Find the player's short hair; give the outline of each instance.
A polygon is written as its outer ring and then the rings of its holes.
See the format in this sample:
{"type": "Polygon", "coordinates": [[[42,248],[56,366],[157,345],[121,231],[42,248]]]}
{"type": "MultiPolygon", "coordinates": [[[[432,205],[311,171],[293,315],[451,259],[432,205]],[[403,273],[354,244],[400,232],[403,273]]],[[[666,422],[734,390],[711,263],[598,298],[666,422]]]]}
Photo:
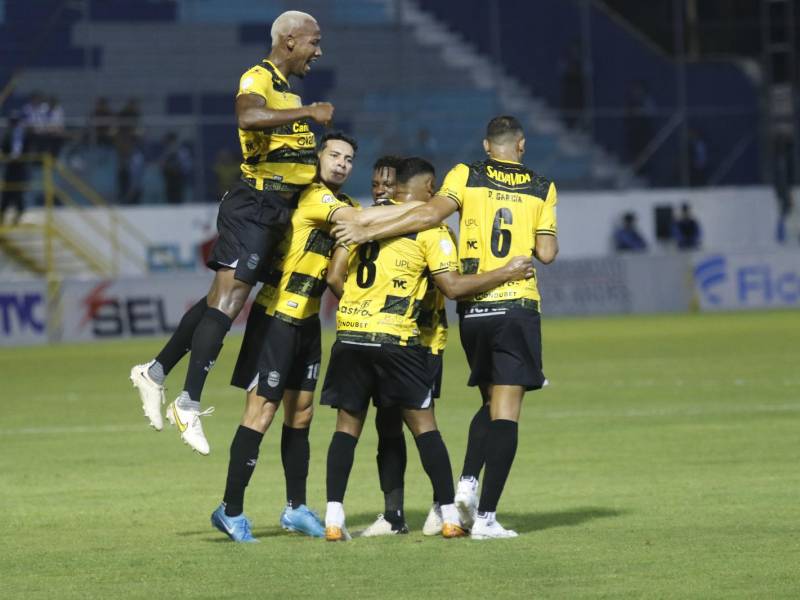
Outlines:
{"type": "Polygon", "coordinates": [[[324,134],[319,143],[318,152],[321,152],[325,147],[328,141],[333,140],[339,140],[348,143],[353,149],[354,156],[358,149],[358,145],[355,138],[341,131],[335,131],[324,134]]]}
{"type": "Polygon", "coordinates": [[[307,20],[316,21],[312,15],[299,11],[292,10],[284,12],[277,17],[273,23],[270,32],[272,44],[273,47],[279,43],[281,37],[284,37],[290,34],[307,20]]]}
{"type": "Polygon", "coordinates": [[[523,129],[518,119],[512,116],[506,115],[495,117],[488,122],[486,133],[486,139],[490,141],[497,142],[507,141],[506,139],[510,134],[516,137],[524,135],[523,129]]]}
{"type": "Polygon", "coordinates": [[[393,155],[383,155],[377,159],[373,165],[373,171],[385,168],[389,168],[397,170],[400,164],[403,160],[403,158],[399,156],[393,155]]]}
{"type": "Polygon", "coordinates": [[[410,157],[402,160],[400,164],[397,168],[397,173],[396,175],[397,183],[402,184],[408,183],[413,177],[424,174],[429,174],[435,176],[435,169],[431,163],[420,157],[410,157]]]}

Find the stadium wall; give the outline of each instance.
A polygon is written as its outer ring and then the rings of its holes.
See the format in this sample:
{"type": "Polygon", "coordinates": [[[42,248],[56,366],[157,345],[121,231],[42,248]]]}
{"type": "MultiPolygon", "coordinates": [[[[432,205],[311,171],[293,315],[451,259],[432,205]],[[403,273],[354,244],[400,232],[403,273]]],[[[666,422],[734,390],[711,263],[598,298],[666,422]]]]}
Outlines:
{"type": "MultiPolygon", "coordinates": [[[[655,238],[655,209],[663,205],[677,209],[684,201],[689,203],[703,230],[703,250],[727,252],[741,250],[769,250],[777,248],[776,233],[779,218],[777,202],[771,188],[763,186],[732,188],[590,192],[563,191],[559,196],[560,259],[604,257],[612,253],[612,232],[625,212],[636,213],[639,228],[652,254],[668,253],[673,251],[669,244],[662,244],[655,238]]],[[[196,204],[180,206],[148,206],[119,208],[119,213],[148,236],[150,244],[130,246],[147,267],[147,272],[130,261],[120,263],[120,273],[127,276],[167,272],[205,272],[201,248],[215,237],[216,204],[196,204]]],[[[87,213],[103,224],[111,224],[109,211],[100,209],[86,208],[79,212],[66,208],[58,211],[58,218],[72,231],[80,231],[83,240],[93,251],[104,256],[113,256],[112,244],[87,226],[81,215],[87,213]]],[[[43,220],[42,212],[32,209],[26,217],[34,222],[43,220]]],[[[126,236],[124,228],[120,228],[120,235],[129,242],[136,241],[126,236]]],[[[457,230],[457,219],[451,219],[451,226],[457,230]]]]}
{"type": "MultiPolygon", "coordinates": [[[[703,252],[654,256],[644,255],[565,259],[538,270],[543,299],[543,312],[547,315],[579,315],[740,310],[755,310],[800,308],[800,261],[797,250],[775,250],[760,252],[703,252]]],[[[184,311],[207,291],[212,275],[208,272],[124,277],[108,280],[72,280],[63,282],[60,296],[50,311],[47,305],[44,282],[0,282],[0,346],[43,344],[52,341],[90,341],[166,335],[173,331],[184,311]]],[[[336,301],[329,292],[323,298],[321,315],[324,325],[330,327],[334,324],[336,301]]],[[[250,307],[235,321],[234,330],[242,331],[250,307]]],[[[449,303],[451,322],[455,323],[454,303],[449,303]]]]}

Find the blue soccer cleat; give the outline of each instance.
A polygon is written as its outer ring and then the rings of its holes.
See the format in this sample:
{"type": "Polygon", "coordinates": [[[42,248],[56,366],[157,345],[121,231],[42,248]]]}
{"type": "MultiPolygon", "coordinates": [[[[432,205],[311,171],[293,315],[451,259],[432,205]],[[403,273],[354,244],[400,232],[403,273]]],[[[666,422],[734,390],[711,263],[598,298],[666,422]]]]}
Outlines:
{"type": "Polygon", "coordinates": [[[321,538],[325,536],[325,529],[323,524],[318,515],[303,504],[295,508],[287,505],[283,511],[280,518],[280,523],[284,530],[301,533],[313,537],[321,538]]]}
{"type": "Polygon", "coordinates": [[[234,542],[245,543],[256,543],[260,541],[251,534],[251,524],[248,518],[243,514],[233,517],[225,515],[225,503],[223,503],[211,514],[211,523],[215,528],[224,533],[234,542]]]}

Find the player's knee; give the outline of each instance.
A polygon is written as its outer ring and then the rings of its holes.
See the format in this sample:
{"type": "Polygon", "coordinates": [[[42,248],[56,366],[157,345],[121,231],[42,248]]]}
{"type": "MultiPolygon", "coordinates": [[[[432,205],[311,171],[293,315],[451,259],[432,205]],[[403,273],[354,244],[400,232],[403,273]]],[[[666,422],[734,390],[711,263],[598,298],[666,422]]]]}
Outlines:
{"type": "Polygon", "coordinates": [[[297,409],[291,414],[286,413],[284,421],[287,426],[296,429],[304,429],[310,427],[313,417],[313,404],[305,407],[301,407],[297,409]]]}
{"type": "Polygon", "coordinates": [[[257,401],[248,401],[242,421],[242,425],[258,431],[265,432],[269,427],[273,420],[279,404],[259,397],[257,401]]]}

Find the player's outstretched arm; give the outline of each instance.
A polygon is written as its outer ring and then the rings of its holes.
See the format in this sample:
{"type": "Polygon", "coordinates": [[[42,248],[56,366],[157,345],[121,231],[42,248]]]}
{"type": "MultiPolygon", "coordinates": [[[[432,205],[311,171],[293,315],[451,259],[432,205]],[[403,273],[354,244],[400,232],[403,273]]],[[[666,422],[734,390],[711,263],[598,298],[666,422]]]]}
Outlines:
{"type": "Polygon", "coordinates": [[[330,261],[326,277],[326,282],[334,295],[339,299],[341,298],[348,264],[349,249],[343,246],[337,246],[330,261]]]}
{"type": "Polygon", "coordinates": [[[351,221],[337,223],[332,229],[332,233],[339,242],[347,244],[361,244],[369,241],[389,238],[409,233],[419,232],[436,226],[457,210],[458,206],[452,199],[441,196],[436,196],[429,201],[407,212],[400,217],[383,223],[375,223],[366,227],[351,221]]]}
{"type": "Polygon", "coordinates": [[[246,93],[238,96],[236,100],[236,113],[239,129],[246,130],[264,130],[291,123],[299,119],[310,118],[326,127],[333,117],[334,108],[332,104],[323,102],[292,109],[275,109],[268,107],[265,98],[259,95],[246,93]]]}
{"type": "Polygon", "coordinates": [[[336,210],[330,218],[331,222],[336,223],[350,222],[362,226],[368,226],[377,223],[382,223],[396,219],[424,203],[419,201],[411,201],[403,204],[374,206],[361,210],[348,207],[343,207],[336,210]]]}
{"type": "Polygon", "coordinates": [[[557,238],[553,235],[545,234],[536,234],[535,243],[534,255],[542,264],[551,264],[555,259],[559,250],[557,238]]]}
{"type": "Polygon", "coordinates": [[[518,256],[513,258],[504,266],[494,270],[478,274],[462,275],[454,271],[445,272],[433,275],[435,285],[450,299],[458,299],[475,295],[492,289],[506,282],[530,278],[534,276],[534,268],[530,257],[518,256]]]}

